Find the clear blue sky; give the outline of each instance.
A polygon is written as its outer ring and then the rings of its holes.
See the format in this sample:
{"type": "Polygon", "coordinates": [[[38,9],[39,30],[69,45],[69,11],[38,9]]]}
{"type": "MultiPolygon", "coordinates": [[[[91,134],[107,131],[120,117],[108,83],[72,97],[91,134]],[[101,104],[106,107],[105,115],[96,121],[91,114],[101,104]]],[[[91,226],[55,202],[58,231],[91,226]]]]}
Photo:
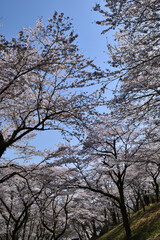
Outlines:
{"type": "MultiPolygon", "coordinates": [[[[92,7],[97,3],[102,3],[104,0],[1,0],[0,9],[0,21],[1,25],[0,30],[0,34],[4,35],[8,39],[15,37],[22,27],[33,27],[35,23],[38,18],[43,17],[45,22],[49,18],[51,18],[55,10],[60,13],[64,12],[65,16],[68,16],[73,19],[73,25],[76,31],[79,35],[78,40],[78,44],[81,51],[86,57],[94,58],[97,65],[103,68],[108,66],[103,62],[107,61],[106,46],[106,35],[101,35],[102,28],[95,23],[96,20],[100,20],[102,16],[92,10],[92,7]]],[[[52,146],[58,143],[61,139],[60,135],[55,132],[49,133],[44,133],[35,140],[35,142],[40,148],[45,147],[52,146]]],[[[108,40],[110,40],[110,36],[108,36],[108,40]]]]}

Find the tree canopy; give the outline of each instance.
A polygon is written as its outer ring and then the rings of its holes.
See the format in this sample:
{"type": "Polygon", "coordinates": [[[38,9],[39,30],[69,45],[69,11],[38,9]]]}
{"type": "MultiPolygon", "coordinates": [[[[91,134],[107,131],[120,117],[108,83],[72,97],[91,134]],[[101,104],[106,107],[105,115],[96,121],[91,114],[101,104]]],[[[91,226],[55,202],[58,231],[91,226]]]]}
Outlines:
{"type": "Polygon", "coordinates": [[[54,130],[56,129],[64,131],[67,126],[79,126],[78,128],[89,121],[91,112],[98,104],[99,100],[95,98],[94,93],[87,94],[86,89],[89,86],[98,83],[103,74],[93,63],[93,60],[86,59],[81,55],[75,42],[77,36],[74,32],[72,25],[69,18],[65,18],[62,14],[55,13],[52,19],[48,19],[48,24],[44,25],[41,18],[37,21],[36,26],[32,29],[22,29],[19,33],[19,37],[9,42],[2,35],[0,47],[1,51],[0,67],[1,71],[0,92],[0,141],[1,145],[0,152],[0,157],[9,146],[18,148],[19,146],[22,148],[28,145],[20,145],[20,140],[28,139],[34,136],[37,131],[54,130]]]}
{"type": "Polygon", "coordinates": [[[83,240],[95,240],[105,232],[110,230],[119,223],[123,223],[127,240],[131,239],[130,216],[142,208],[145,212],[146,205],[160,201],[160,89],[160,45],[160,2],[156,0],[103,0],[104,5],[96,4],[94,10],[100,12],[103,19],[96,22],[104,27],[103,34],[109,31],[114,35],[115,42],[108,43],[110,69],[105,72],[95,65],[93,60],[87,59],[81,54],[76,42],[77,36],[74,31],[71,21],[62,14],[55,13],[46,25],[40,18],[34,28],[22,29],[19,33],[18,38],[13,38],[10,42],[1,35],[0,50],[0,174],[1,191],[0,196],[0,239],[45,240],[68,240],[72,238],[83,240]],[[48,149],[44,153],[36,150],[31,140],[39,131],[58,130],[64,135],[67,133],[79,139],[74,145],[69,138],[67,143],[60,143],[54,151],[48,149]],[[25,153],[26,158],[38,156],[42,157],[42,162],[37,164],[16,163],[13,158],[10,162],[5,161],[4,153],[9,147],[18,150],[17,159],[22,158],[25,153]],[[105,89],[111,82],[115,82],[112,97],[106,100],[105,89]],[[107,108],[107,112],[101,113],[98,108],[103,105],[107,108]]]}

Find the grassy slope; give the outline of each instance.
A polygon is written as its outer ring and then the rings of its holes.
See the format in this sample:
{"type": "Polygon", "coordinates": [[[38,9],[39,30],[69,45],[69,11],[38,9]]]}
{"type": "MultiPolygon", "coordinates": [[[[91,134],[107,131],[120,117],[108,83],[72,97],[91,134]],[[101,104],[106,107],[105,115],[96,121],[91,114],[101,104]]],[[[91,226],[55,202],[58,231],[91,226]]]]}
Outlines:
{"type": "MultiPolygon", "coordinates": [[[[132,236],[131,240],[160,240],[160,203],[158,204],[154,204],[147,207],[145,212],[142,210],[133,215],[130,220],[131,226],[132,236]]],[[[124,240],[125,238],[125,233],[122,224],[118,226],[98,239],[99,240],[124,240]]]]}

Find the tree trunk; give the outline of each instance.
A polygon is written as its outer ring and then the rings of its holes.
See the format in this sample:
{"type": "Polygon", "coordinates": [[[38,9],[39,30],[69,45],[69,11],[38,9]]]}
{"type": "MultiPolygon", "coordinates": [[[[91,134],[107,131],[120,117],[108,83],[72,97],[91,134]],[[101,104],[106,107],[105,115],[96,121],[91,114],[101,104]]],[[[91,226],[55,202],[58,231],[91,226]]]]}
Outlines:
{"type": "Polygon", "coordinates": [[[0,130],[0,156],[1,158],[6,149],[6,144],[2,134],[0,130]]]}
{"type": "Polygon", "coordinates": [[[126,240],[129,240],[131,236],[131,232],[129,220],[126,207],[124,197],[123,188],[123,184],[120,184],[119,186],[120,202],[120,208],[122,216],[124,228],[125,228],[126,236],[126,240]]]}
{"type": "Polygon", "coordinates": [[[0,144],[0,159],[4,153],[6,149],[6,147],[4,145],[0,144]]]}
{"type": "Polygon", "coordinates": [[[120,208],[121,208],[121,212],[123,221],[124,229],[125,227],[126,236],[126,240],[129,240],[131,236],[130,224],[129,221],[127,212],[125,204],[121,203],[120,208]]]}
{"type": "Polygon", "coordinates": [[[13,231],[12,240],[18,240],[18,238],[17,234],[14,232],[13,231]]]}
{"type": "Polygon", "coordinates": [[[155,188],[156,201],[158,204],[159,200],[159,185],[156,180],[156,177],[154,180],[155,188]]]}

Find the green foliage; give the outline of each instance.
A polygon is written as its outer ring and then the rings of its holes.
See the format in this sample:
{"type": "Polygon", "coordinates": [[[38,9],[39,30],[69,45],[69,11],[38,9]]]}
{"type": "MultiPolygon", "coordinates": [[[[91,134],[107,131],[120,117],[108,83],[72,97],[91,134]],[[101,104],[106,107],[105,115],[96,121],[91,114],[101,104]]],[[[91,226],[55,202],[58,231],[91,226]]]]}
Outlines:
{"type": "MultiPolygon", "coordinates": [[[[156,204],[153,204],[147,207],[145,212],[142,210],[141,210],[132,216],[130,220],[131,224],[132,235],[131,240],[156,240],[160,239],[160,203],[156,204]]],[[[113,229],[109,232],[98,239],[99,240],[125,240],[125,233],[122,224],[120,224],[120,225],[113,229]]]]}

